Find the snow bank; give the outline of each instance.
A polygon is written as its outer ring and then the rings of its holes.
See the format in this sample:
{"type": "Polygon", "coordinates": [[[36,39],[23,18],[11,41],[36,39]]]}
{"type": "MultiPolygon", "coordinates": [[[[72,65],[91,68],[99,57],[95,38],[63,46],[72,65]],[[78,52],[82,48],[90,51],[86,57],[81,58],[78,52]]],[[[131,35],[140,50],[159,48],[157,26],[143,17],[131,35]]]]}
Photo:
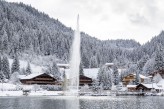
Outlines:
{"type": "Polygon", "coordinates": [[[21,91],[0,91],[0,96],[22,96],[23,94],[23,92],[21,91]]]}
{"type": "Polygon", "coordinates": [[[13,84],[7,83],[0,83],[0,88],[1,92],[3,89],[3,91],[8,90],[16,90],[17,86],[13,84]]]}

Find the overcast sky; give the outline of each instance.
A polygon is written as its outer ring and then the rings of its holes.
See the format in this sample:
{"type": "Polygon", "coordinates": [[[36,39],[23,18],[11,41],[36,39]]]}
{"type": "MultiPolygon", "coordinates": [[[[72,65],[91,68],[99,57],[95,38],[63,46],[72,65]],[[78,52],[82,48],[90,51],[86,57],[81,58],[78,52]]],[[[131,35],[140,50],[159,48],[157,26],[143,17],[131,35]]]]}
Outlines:
{"type": "Polygon", "coordinates": [[[49,15],[49,16],[59,20],[60,21],[64,24],[69,27],[75,28],[76,24],[76,17],[79,12],[80,16],[80,30],[85,32],[92,36],[96,37],[103,40],[110,39],[134,39],[141,43],[144,43],[151,39],[154,36],[159,34],[164,28],[164,0],[7,0],[5,1],[16,2],[22,2],[26,4],[29,4],[34,7],[40,11],[44,12],[49,15]]]}

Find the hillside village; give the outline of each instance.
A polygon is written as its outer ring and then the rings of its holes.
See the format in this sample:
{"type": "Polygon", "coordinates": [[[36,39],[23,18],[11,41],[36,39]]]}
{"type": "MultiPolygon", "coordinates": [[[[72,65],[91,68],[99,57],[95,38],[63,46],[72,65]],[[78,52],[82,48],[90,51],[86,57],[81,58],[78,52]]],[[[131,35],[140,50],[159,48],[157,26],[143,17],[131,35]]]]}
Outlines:
{"type": "MultiPolygon", "coordinates": [[[[124,68],[123,69],[119,69],[114,63],[107,63],[100,68],[81,68],[80,72],[79,81],[79,88],[80,94],[85,95],[85,94],[96,95],[94,94],[101,95],[109,95],[114,92],[121,95],[136,95],[136,93],[141,93],[141,92],[148,95],[163,95],[164,89],[164,73],[161,71],[152,72],[150,75],[137,74],[137,72],[134,72],[124,73],[128,70],[124,68]]],[[[18,58],[12,59],[7,59],[9,67],[9,72],[11,68],[11,71],[15,70],[14,73],[9,76],[9,78],[4,78],[6,77],[5,75],[1,75],[1,82],[0,89],[3,93],[2,92],[0,96],[11,96],[16,93],[16,95],[22,95],[23,91],[27,90],[30,92],[35,91],[35,94],[31,93],[33,95],[38,95],[37,92],[39,92],[41,96],[42,95],[46,94],[57,95],[61,95],[63,94],[65,90],[67,90],[66,84],[69,84],[69,64],[58,64],[54,63],[54,64],[50,69],[42,66],[38,66],[30,63],[26,61],[18,60],[18,58]],[[40,93],[43,92],[45,91],[48,93],[40,93]],[[12,92],[14,91],[15,93],[12,92]]],[[[1,68],[3,68],[3,61],[1,61],[1,68]]],[[[3,71],[2,69],[1,72],[3,71]]]]}

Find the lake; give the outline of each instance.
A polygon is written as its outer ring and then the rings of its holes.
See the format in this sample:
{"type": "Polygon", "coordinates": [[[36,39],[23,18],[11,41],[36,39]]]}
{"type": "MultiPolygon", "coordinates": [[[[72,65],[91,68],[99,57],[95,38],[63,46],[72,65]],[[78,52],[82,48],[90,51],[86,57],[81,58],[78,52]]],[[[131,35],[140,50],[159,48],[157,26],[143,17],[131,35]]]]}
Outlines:
{"type": "Polygon", "coordinates": [[[63,97],[55,96],[53,97],[0,97],[0,109],[164,109],[164,97],[160,96],[137,96],[119,96],[113,97],[109,96],[105,97],[93,97],[85,96],[77,98],[78,97],[67,97],[61,96],[63,97]]]}

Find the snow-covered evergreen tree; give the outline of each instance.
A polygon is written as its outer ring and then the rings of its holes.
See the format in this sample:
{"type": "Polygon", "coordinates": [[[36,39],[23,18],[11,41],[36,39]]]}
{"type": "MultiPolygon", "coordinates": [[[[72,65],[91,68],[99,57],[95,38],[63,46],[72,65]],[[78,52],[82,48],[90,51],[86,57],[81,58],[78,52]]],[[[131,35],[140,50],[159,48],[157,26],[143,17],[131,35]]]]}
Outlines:
{"type": "Polygon", "coordinates": [[[113,81],[114,85],[118,85],[119,83],[119,77],[118,68],[115,66],[113,66],[113,81]]]}
{"type": "Polygon", "coordinates": [[[155,71],[164,70],[164,57],[163,59],[164,52],[162,46],[163,45],[159,45],[156,51],[155,57],[155,61],[154,65],[155,71]]]}
{"type": "Polygon", "coordinates": [[[1,54],[0,57],[0,71],[2,71],[2,63],[1,54]]]}
{"type": "Polygon", "coordinates": [[[112,77],[112,70],[108,68],[105,66],[104,66],[101,68],[100,69],[98,73],[98,77],[97,77],[100,84],[102,85],[103,89],[110,89],[112,85],[112,80],[113,82],[112,77]]]}
{"type": "Polygon", "coordinates": [[[26,73],[26,69],[25,68],[21,68],[20,71],[20,73],[18,74],[23,75],[28,75],[26,73]]]}
{"type": "Polygon", "coordinates": [[[138,70],[136,71],[135,82],[137,86],[140,82],[140,78],[139,74],[140,76],[140,71],[138,70]]]}
{"type": "Polygon", "coordinates": [[[19,73],[17,72],[13,72],[15,73],[12,73],[10,80],[11,83],[15,84],[19,84],[20,82],[19,77],[19,73]]]}
{"type": "Polygon", "coordinates": [[[21,53],[25,51],[24,50],[26,49],[24,38],[25,39],[22,34],[19,40],[19,50],[21,53]]]}
{"type": "Polygon", "coordinates": [[[26,70],[26,75],[30,75],[32,73],[30,65],[30,63],[28,62],[26,70]]]}
{"type": "Polygon", "coordinates": [[[2,71],[5,76],[6,79],[9,79],[11,74],[10,73],[9,62],[7,57],[5,55],[2,60],[2,71]]]}
{"type": "Polygon", "coordinates": [[[17,56],[18,55],[16,55],[13,61],[11,68],[11,73],[18,72],[20,71],[20,65],[19,60],[17,56]]]}
{"type": "Polygon", "coordinates": [[[81,62],[79,68],[80,66],[79,71],[80,69],[79,73],[80,71],[80,75],[84,75],[83,66],[81,62]]]}
{"type": "Polygon", "coordinates": [[[142,57],[137,64],[137,70],[140,72],[138,73],[142,73],[144,65],[145,65],[149,58],[149,57],[150,56],[146,55],[142,57]]]}
{"type": "Polygon", "coordinates": [[[59,71],[59,69],[56,63],[57,62],[53,62],[53,65],[52,65],[50,73],[57,79],[62,79],[60,77],[61,75],[59,71]]]}
{"type": "Polygon", "coordinates": [[[5,76],[1,70],[0,72],[0,82],[3,82],[5,78],[5,76]]]}
{"type": "Polygon", "coordinates": [[[100,89],[100,84],[98,80],[96,79],[94,79],[92,83],[92,90],[96,92],[100,89]]]}
{"type": "Polygon", "coordinates": [[[145,64],[143,68],[143,73],[142,71],[143,74],[148,76],[149,74],[153,73],[154,69],[155,60],[154,57],[150,59],[145,63],[145,64]]]}
{"type": "Polygon", "coordinates": [[[95,56],[91,57],[90,62],[90,68],[97,68],[98,66],[97,58],[98,57],[95,56]]]}

